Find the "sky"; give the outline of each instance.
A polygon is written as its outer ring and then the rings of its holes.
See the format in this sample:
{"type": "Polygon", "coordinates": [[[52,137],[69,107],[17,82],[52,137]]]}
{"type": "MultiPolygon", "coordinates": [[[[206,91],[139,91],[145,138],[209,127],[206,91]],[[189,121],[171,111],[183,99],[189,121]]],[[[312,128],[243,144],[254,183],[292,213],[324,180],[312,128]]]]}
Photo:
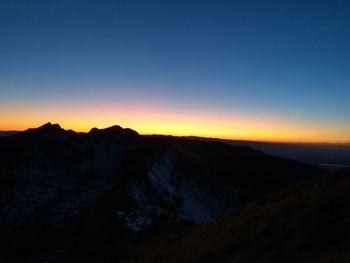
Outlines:
{"type": "Polygon", "coordinates": [[[103,128],[116,124],[134,129],[143,134],[154,134],[191,135],[237,139],[302,142],[350,142],[350,0],[293,0],[289,1],[255,0],[197,0],[93,0],[0,0],[0,130],[22,130],[49,122],[59,123],[62,127],[79,131],[87,131],[93,127],[103,128]]]}

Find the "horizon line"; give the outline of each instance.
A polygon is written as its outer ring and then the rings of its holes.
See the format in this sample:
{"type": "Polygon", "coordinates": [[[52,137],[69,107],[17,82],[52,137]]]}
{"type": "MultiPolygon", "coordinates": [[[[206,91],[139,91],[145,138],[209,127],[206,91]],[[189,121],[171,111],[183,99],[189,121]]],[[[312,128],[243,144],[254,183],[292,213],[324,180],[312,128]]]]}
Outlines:
{"type": "Polygon", "coordinates": [[[72,129],[68,129],[64,128],[58,123],[47,122],[42,125],[33,128],[31,127],[21,130],[12,129],[10,130],[0,130],[0,132],[24,132],[30,129],[36,129],[48,124],[53,125],[59,125],[63,129],[68,131],[69,130],[73,131],[77,133],[89,133],[93,129],[106,129],[114,126],[118,126],[124,129],[130,129],[135,131],[141,135],[146,136],[150,136],[154,135],[159,136],[169,136],[187,138],[193,137],[194,139],[199,138],[213,140],[224,140],[240,142],[264,143],[288,144],[311,144],[320,145],[324,144],[333,145],[350,145],[350,141],[339,142],[323,141],[308,141],[286,140],[282,140],[260,139],[238,138],[227,137],[223,136],[224,137],[201,136],[192,134],[190,135],[168,134],[166,133],[144,133],[140,132],[135,129],[128,127],[124,127],[117,124],[109,126],[102,128],[93,127],[88,131],[81,131],[72,129]]]}

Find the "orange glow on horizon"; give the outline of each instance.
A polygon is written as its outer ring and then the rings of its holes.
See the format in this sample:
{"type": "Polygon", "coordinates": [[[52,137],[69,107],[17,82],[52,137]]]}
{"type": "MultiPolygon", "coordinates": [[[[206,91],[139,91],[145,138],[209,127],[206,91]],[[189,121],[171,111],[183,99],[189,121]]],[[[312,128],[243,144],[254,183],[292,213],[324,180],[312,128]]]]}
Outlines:
{"type": "Polygon", "coordinates": [[[88,132],[92,127],[103,128],[115,125],[131,128],[142,134],[156,134],[180,136],[195,136],[228,139],[300,143],[304,142],[315,143],[319,142],[338,143],[350,143],[350,131],[348,127],[328,128],[334,126],[317,123],[308,123],[291,120],[285,121],[285,119],[277,116],[273,117],[268,117],[254,113],[209,111],[194,109],[173,109],[165,107],[151,107],[147,105],[123,105],[115,106],[107,105],[103,107],[98,105],[87,107],[78,104],[70,107],[50,107],[50,110],[36,107],[23,109],[17,108],[15,112],[5,108],[7,115],[0,114],[0,130],[24,130],[28,128],[38,127],[47,122],[58,123],[65,129],[71,129],[80,132],[88,132]]]}

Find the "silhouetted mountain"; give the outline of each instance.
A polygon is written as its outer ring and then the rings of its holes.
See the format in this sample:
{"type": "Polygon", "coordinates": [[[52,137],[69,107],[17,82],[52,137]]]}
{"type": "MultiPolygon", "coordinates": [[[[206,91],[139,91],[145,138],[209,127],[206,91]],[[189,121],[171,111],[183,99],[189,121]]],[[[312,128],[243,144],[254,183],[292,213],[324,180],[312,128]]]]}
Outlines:
{"type": "Polygon", "coordinates": [[[4,137],[14,135],[20,132],[16,131],[0,131],[0,137],[4,137]]]}
{"type": "Polygon", "coordinates": [[[136,131],[132,130],[133,129],[125,128],[125,129],[117,125],[113,126],[103,129],[92,128],[89,132],[90,135],[110,137],[111,138],[117,138],[130,137],[134,136],[139,135],[136,131]]]}
{"type": "Polygon", "coordinates": [[[163,226],[156,231],[146,239],[132,248],[132,252],[123,262],[259,262],[263,263],[282,262],[349,262],[350,254],[350,211],[349,207],[350,197],[350,170],[334,175],[322,178],[310,183],[300,185],[251,203],[238,211],[209,224],[190,228],[179,225],[163,226]]]}
{"type": "Polygon", "coordinates": [[[350,144],[342,143],[344,144],[336,143],[288,143],[268,142],[250,141],[230,140],[210,138],[192,137],[189,139],[195,139],[212,142],[213,141],[218,141],[237,146],[243,146],[250,147],[256,150],[262,151],[271,155],[294,159],[303,162],[324,167],[331,170],[338,170],[350,166],[350,144]]]}
{"type": "Polygon", "coordinates": [[[207,222],[238,208],[247,203],[306,179],[311,179],[324,173],[322,169],[295,161],[271,156],[247,147],[233,146],[218,142],[208,142],[168,136],[142,136],[132,130],[115,126],[105,129],[93,129],[87,133],[78,133],[62,129],[59,125],[48,123],[38,128],[25,131],[12,136],[0,138],[0,222],[1,254],[3,261],[28,262],[69,262],[72,258],[79,262],[105,262],[109,260],[107,255],[123,254],[125,245],[146,233],[160,222],[168,220],[179,222],[185,221],[192,224],[207,222]]]}
{"type": "Polygon", "coordinates": [[[29,129],[22,133],[18,133],[18,137],[23,137],[24,139],[29,140],[29,139],[38,141],[39,140],[43,141],[50,140],[65,139],[75,134],[75,132],[71,130],[67,131],[61,128],[59,124],[52,124],[49,122],[37,128],[33,129],[29,129]]]}

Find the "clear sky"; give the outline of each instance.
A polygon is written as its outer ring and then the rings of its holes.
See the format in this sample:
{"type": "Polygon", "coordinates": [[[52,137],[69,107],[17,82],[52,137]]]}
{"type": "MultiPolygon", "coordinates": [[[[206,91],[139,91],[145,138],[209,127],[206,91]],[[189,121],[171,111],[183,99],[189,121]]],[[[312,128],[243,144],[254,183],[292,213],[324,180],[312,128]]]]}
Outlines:
{"type": "Polygon", "coordinates": [[[350,142],[350,1],[344,0],[263,0],[210,0],[136,0],[0,0],[0,130],[24,129],[37,126],[49,121],[59,123],[65,128],[86,131],[93,127],[104,127],[117,124],[135,129],[142,133],[155,133],[181,135],[193,135],[256,140],[350,142]]]}

